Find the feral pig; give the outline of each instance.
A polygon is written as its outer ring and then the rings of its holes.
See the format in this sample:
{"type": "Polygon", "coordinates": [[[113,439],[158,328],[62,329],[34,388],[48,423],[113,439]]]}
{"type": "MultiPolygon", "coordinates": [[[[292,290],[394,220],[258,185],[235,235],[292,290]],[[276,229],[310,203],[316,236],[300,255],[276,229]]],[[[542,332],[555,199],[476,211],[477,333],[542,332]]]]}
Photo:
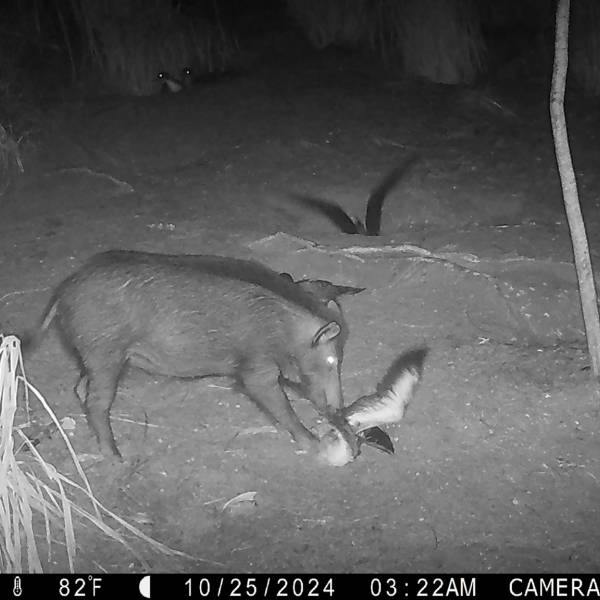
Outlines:
{"type": "Polygon", "coordinates": [[[325,302],[258,262],[217,256],[191,255],[166,255],[128,251],[110,251],[96,255],[58,286],[31,343],[35,344],[54,320],[62,338],[79,362],[82,376],[76,388],[85,390],[85,409],[89,424],[96,435],[103,453],[119,455],[110,424],[110,410],[124,365],[128,363],[155,374],[179,377],[232,376],[241,390],[290,434],[303,450],[313,447],[318,440],[299,420],[281,386],[282,379],[296,379],[307,397],[321,414],[328,416],[343,407],[340,377],[343,349],[347,334],[339,305],[335,301],[325,302]]]}

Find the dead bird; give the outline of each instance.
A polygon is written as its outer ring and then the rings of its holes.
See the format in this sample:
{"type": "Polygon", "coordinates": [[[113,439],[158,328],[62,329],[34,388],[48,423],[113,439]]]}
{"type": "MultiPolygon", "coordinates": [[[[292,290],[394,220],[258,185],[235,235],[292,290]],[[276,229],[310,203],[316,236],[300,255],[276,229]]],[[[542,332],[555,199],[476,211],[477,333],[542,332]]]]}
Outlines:
{"type": "MultiPolygon", "coordinates": [[[[379,384],[375,393],[363,396],[339,412],[337,417],[349,425],[351,430],[359,437],[359,443],[366,443],[391,454],[395,453],[390,437],[378,426],[400,422],[403,417],[407,406],[412,399],[422,378],[424,361],[428,351],[425,347],[406,352],[395,359],[379,384]]],[[[353,451],[337,430],[333,429],[321,441],[321,456],[327,462],[336,466],[341,466],[353,460],[353,451]]]]}

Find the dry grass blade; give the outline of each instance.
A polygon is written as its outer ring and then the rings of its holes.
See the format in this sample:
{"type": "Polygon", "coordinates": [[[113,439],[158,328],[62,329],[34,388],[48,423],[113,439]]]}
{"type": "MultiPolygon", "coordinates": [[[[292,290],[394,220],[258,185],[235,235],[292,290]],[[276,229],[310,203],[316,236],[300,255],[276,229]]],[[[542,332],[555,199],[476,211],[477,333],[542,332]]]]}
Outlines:
{"type": "Polygon", "coordinates": [[[63,532],[69,569],[74,572],[76,556],[75,517],[93,524],[108,537],[124,546],[147,568],[145,561],[119,532],[104,522],[103,515],[112,519],[134,537],[150,545],[154,549],[166,554],[176,555],[216,565],[220,563],[191,556],[172,549],[151,538],[102,505],[96,498],[68,438],[55,415],[41,394],[27,380],[24,371],[19,339],[14,336],[4,336],[0,334],[0,572],[42,572],[43,568],[36,541],[35,531],[40,517],[45,525],[45,540],[47,544],[48,561],[52,555],[52,528],[58,526],[63,532]],[[29,439],[18,429],[13,426],[20,389],[26,396],[30,392],[38,399],[53,421],[64,440],[82,483],[71,480],[46,461],[29,439]],[[14,432],[19,434],[30,451],[33,459],[26,463],[17,461],[14,451],[14,432]],[[90,501],[93,509],[87,509],[70,496],[74,493],[90,501]],[[22,563],[26,552],[26,565],[22,563]]]}
{"type": "Polygon", "coordinates": [[[368,0],[329,0],[325,2],[318,0],[286,0],[288,10],[292,16],[300,25],[311,43],[317,48],[323,48],[333,44],[346,44],[355,45],[365,38],[369,21],[370,7],[368,0]]]}
{"type": "Polygon", "coordinates": [[[409,73],[423,77],[433,82],[451,84],[472,82],[484,65],[486,51],[477,14],[477,4],[471,0],[406,0],[402,2],[386,3],[381,5],[384,12],[383,17],[387,31],[387,49],[382,49],[383,55],[397,55],[399,51],[406,69],[409,73]]]}
{"type": "Polygon", "coordinates": [[[38,572],[42,570],[33,533],[31,504],[34,496],[25,475],[18,466],[14,454],[13,423],[17,405],[18,379],[19,366],[21,361],[19,345],[17,338],[0,338],[0,499],[0,524],[2,528],[2,537],[0,543],[0,572],[20,572],[22,568],[22,558],[21,535],[24,534],[27,550],[28,570],[38,572]]]}
{"type": "Polygon", "coordinates": [[[21,157],[20,150],[20,145],[21,139],[17,139],[0,123],[0,196],[4,194],[6,190],[17,175],[24,172],[24,168],[21,157]]]}

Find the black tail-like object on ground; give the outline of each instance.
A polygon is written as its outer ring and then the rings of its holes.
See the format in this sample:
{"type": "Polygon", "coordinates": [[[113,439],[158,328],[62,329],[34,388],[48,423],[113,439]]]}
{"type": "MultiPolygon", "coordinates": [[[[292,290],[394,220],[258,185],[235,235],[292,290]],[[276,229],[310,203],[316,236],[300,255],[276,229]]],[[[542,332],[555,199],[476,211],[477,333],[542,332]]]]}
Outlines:
{"type": "Polygon", "coordinates": [[[343,233],[376,236],[380,235],[382,210],[384,201],[389,192],[396,186],[409,169],[418,159],[418,155],[413,155],[389,173],[372,192],[368,198],[364,223],[359,218],[348,215],[339,204],[335,202],[294,193],[292,197],[306,206],[322,213],[334,223],[343,233]]]}

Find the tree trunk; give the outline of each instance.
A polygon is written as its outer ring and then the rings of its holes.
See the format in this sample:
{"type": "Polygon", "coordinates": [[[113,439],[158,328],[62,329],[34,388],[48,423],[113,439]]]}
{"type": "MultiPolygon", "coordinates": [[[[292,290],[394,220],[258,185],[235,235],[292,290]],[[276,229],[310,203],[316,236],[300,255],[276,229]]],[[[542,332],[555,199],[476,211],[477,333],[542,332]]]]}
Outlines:
{"type": "Polygon", "coordinates": [[[600,326],[594,278],[586,233],[580,205],[569,145],[564,108],[564,98],[568,59],[568,37],[570,0],[559,0],[556,16],[555,53],[550,102],[550,113],[557,161],[573,248],[584,322],[593,375],[598,379],[600,372],[600,326]]]}

